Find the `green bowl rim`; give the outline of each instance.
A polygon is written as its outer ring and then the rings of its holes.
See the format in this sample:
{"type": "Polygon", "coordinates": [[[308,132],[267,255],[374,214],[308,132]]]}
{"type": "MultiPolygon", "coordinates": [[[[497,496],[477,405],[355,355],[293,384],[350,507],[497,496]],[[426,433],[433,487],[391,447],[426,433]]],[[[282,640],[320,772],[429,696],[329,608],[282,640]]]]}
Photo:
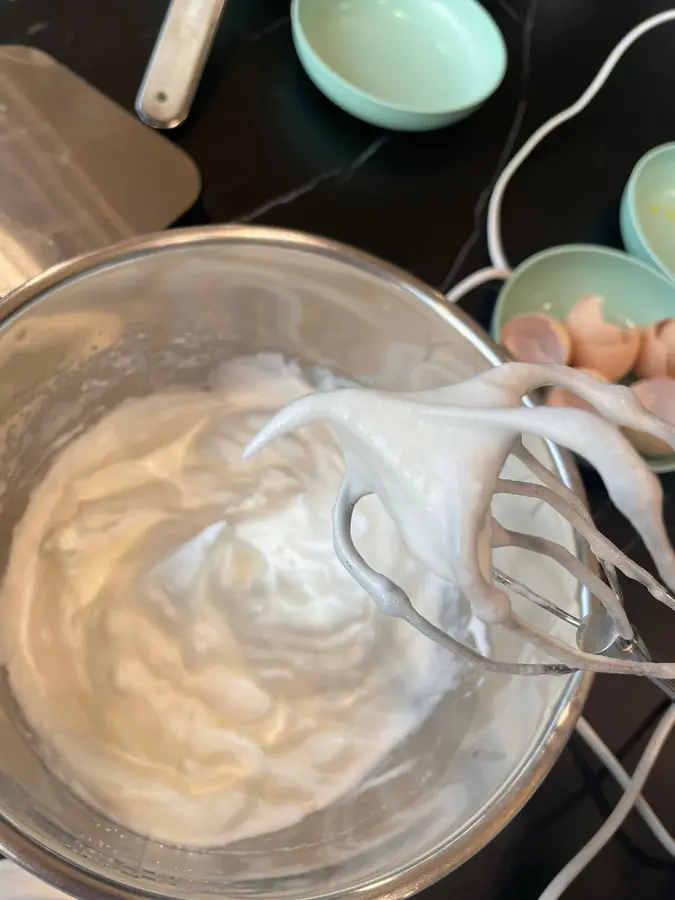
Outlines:
{"type": "MultiPolygon", "coordinates": [[[[500,291],[492,314],[490,330],[491,335],[497,343],[505,305],[512,285],[523,273],[545,258],[579,252],[586,253],[623,260],[643,270],[651,277],[655,277],[665,284],[672,292],[675,300],[675,283],[663,272],[646,262],[633,256],[627,252],[615,248],[592,244],[563,244],[539,251],[526,259],[513,269],[504,283],[500,291]]],[[[545,309],[540,311],[546,313],[545,309]]]]}
{"type": "MultiPolygon", "coordinates": [[[[584,244],[568,244],[555,246],[538,252],[529,257],[512,270],[501,289],[492,314],[490,329],[491,338],[500,346],[499,335],[501,319],[509,288],[515,276],[519,276],[525,271],[542,259],[551,256],[563,255],[568,252],[594,252],[601,256],[609,256],[626,260],[649,273],[650,276],[656,277],[671,289],[675,299],[675,283],[662,271],[624,251],[602,245],[584,244]]],[[[650,469],[657,474],[675,472],[675,452],[658,456],[648,456],[640,454],[650,469]]],[[[546,314],[546,310],[540,311],[546,314]]]]}
{"type": "Polygon", "coordinates": [[[306,70],[298,45],[311,57],[313,63],[323,74],[354,95],[366,99],[382,109],[403,113],[410,116],[435,116],[440,117],[450,114],[457,114],[470,111],[484,103],[493,95],[503,82],[508,67],[508,50],[502,31],[491,13],[477,0],[462,0],[478,8],[485,17],[497,36],[501,56],[500,63],[500,70],[494,84],[469,105],[431,109],[425,109],[417,107],[409,107],[389,102],[367,91],[345,78],[328,65],[314,48],[302,25],[302,18],[299,11],[301,3],[308,0],[291,0],[291,17],[292,33],[300,61],[306,70]]]}
{"type": "Polygon", "coordinates": [[[643,155],[634,166],[625,187],[623,198],[628,207],[632,222],[638,237],[643,245],[652,257],[656,265],[671,279],[675,278],[675,269],[669,267],[655,250],[645,234],[636,205],[636,189],[638,180],[647,166],[659,156],[669,153],[675,154],[675,141],[656,146],[643,155]]]}

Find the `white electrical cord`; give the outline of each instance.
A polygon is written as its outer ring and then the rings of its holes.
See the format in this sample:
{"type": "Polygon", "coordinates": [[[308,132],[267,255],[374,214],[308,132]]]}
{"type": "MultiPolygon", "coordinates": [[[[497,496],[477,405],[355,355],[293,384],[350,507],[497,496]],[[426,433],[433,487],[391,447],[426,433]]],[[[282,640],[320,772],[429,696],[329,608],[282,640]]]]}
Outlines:
{"type": "MultiPolygon", "coordinates": [[[[606,767],[625,791],[623,796],[604,824],[594,836],[554,879],[540,896],[539,900],[558,900],[573,881],[609,841],[621,826],[634,806],[666,852],[675,858],[675,840],[666,829],[640,793],[675,723],[675,705],[665,713],[654,732],[632,778],[628,775],[619,762],[585,719],[580,718],[577,724],[577,732],[606,767]]],[[[487,242],[492,268],[485,268],[468,276],[445,295],[447,302],[456,303],[475,288],[494,280],[505,280],[511,273],[504,251],[501,230],[501,214],[504,195],[513,177],[520,167],[545,138],[557,128],[585,110],[605,84],[623,56],[640,37],[663,24],[675,21],[675,8],[646,19],[629,32],[614,48],[589,86],[576,102],[550,119],[534,132],[507,164],[497,180],[489,201],[487,220],[487,242]]]]}
{"type": "MultiPolygon", "coordinates": [[[[584,718],[580,718],[577,723],[576,730],[589,747],[602,762],[615,779],[625,791],[630,787],[631,777],[588,722],[584,718]]],[[[640,794],[636,799],[635,807],[652,833],[667,853],[675,858],[675,840],[666,829],[649,804],[640,794]]]]}
{"type": "MultiPolygon", "coordinates": [[[[574,880],[608,842],[620,827],[637,801],[640,793],[657,760],[659,754],[675,724],[675,704],[668,710],[661,719],[651,738],[621,799],[603,825],[582,849],[558,874],[540,896],[539,900],[558,900],[574,880]]],[[[672,844],[672,838],[667,834],[668,841],[672,844]]]]}
{"type": "Polygon", "coordinates": [[[502,203],[505,191],[517,170],[545,138],[560,126],[579,114],[588,106],[601,90],[623,56],[638,39],[648,32],[661,25],[675,20],[675,8],[646,19],[627,34],[612,51],[589,86],[576,102],[550,119],[535,131],[504,168],[495,185],[489,202],[487,220],[487,237],[489,254],[493,266],[500,269],[508,269],[509,265],[504,254],[500,223],[502,203]]]}
{"type": "Polygon", "coordinates": [[[445,296],[446,301],[450,303],[456,303],[476,288],[494,280],[506,280],[510,274],[509,268],[499,268],[495,267],[482,269],[468,276],[448,292],[445,296]]]}

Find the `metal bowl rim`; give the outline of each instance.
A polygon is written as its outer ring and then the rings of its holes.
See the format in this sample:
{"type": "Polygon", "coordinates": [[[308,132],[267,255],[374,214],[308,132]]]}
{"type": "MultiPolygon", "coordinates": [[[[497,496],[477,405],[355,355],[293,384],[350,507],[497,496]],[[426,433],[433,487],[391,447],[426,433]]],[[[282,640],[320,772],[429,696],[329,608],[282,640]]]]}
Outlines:
{"type": "MultiPolygon", "coordinates": [[[[59,286],[112,264],[135,257],[179,247],[195,247],[218,243],[265,245],[302,250],[350,264],[404,288],[456,329],[494,366],[506,360],[494,342],[460,308],[450,308],[441,294],[406,272],[365,252],[326,238],[289,230],[252,226],[217,225],[186,228],[152,234],[126,240],[57,265],[24,283],[0,301],[0,328],[17,312],[59,286]]],[[[569,678],[544,733],[511,777],[502,787],[489,811],[475,820],[463,834],[450,845],[434,850],[395,874],[350,891],[336,891],[321,895],[321,900],[348,896],[356,893],[365,900],[402,900],[435,883],[477,853],[514,818],[546,777],[565,745],[580,715],[592,683],[592,674],[580,672],[569,678]]],[[[170,900],[169,896],[150,889],[122,886],[105,877],[75,864],[23,834],[5,819],[0,809],[0,851],[13,861],[56,888],[86,900],[170,900]]],[[[560,478],[585,501],[584,489],[570,453],[548,444],[560,478]]],[[[577,549],[582,557],[588,557],[581,543],[577,549]]],[[[581,598],[585,607],[590,602],[587,594],[581,598]]]]}

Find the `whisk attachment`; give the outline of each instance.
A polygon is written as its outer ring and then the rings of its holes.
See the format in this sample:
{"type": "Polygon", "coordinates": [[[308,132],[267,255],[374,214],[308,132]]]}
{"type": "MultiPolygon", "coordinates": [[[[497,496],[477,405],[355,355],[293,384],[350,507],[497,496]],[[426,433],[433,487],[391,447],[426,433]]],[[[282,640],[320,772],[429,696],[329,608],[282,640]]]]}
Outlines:
{"type": "Polygon", "coordinates": [[[564,665],[547,663],[535,664],[500,662],[487,657],[441,630],[418,612],[405,591],[384,575],[371,568],[355,547],[351,532],[352,519],[357,502],[369,493],[355,487],[347,476],[343,481],[333,511],[334,545],[337,557],[344,567],[371,596],[380,612],[404,620],[426,637],[468,662],[479,663],[488,671],[513,675],[540,675],[544,674],[565,675],[571,674],[573,670],[564,665]]]}
{"type": "Polygon", "coordinates": [[[562,621],[579,629],[582,625],[582,621],[577,617],[546,598],[535,592],[525,585],[496,568],[493,568],[492,572],[495,583],[532,603],[542,609],[552,614],[562,621]]]}
{"type": "Polygon", "coordinates": [[[565,674],[578,669],[661,678],[675,677],[675,663],[655,663],[635,645],[635,631],[623,608],[617,570],[643,585],[655,598],[675,611],[675,598],[657,579],[629,558],[596,529],[583,503],[524,447],[523,434],[551,440],[580,454],[598,470],[614,503],[641,535],[665,584],[675,586],[675,559],[662,518],[661,484],[619,429],[627,426],[661,438],[675,449],[675,429],[644,409],[629,388],[601,383],[586,374],[560,366],[506,363],[467,381],[439,389],[398,394],[351,387],[303,397],[276,415],[249,444],[245,455],[252,455],[279,436],[321,420],[333,426],[345,459],[346,473],[333,513],[334,544],[339,560],[369,594],[383,613],[401,618],[423,634],[467,660],[479,663],[491,671],[520,675],[565,674]],[[356,504],[368,494],[376,494],[400,530],[411,553],[440,578],[455,584],[468,600],[475,615],[485,623],[510,630],[552,657],[555,663],[529,664],[492,660],[451,637],[421,615],[400,587],[368,565],[354,545],[350,529],[356,504]],[[516,593],[577,628],[577,637],[588,625],[493,567],[492,554],[499,547],[511,547],[550,558],[567,571],[597,599],[615,638],[611,647],[595,652],[589,641],[564,642],[514,611],[509,593],[516,593]],[[608,584],[566,548],[542,537],[507,530],[491,514],[491,503],[497,493],[543,501],[569,522],[603,565],[608,584]],[[600,415],[582,409],[523,406],[523,398],[548,384],[570,391],[592,404],[600,415]],[[511,453],[527,467],[540,483],[502,479],[503,466],[511,453]],[[613,653],[623,646],[636,651],[613,653]]]}

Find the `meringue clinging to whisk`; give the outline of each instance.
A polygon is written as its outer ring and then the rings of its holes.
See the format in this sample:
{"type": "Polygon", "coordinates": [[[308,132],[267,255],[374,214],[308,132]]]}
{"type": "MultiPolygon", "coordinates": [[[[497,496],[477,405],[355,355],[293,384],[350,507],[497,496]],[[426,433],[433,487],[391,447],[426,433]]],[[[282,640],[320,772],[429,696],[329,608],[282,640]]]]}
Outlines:
{"type": "Polygon", "coordinates": [[[244,450],[249,458],[280,436],[319,421],[329,422],[337,434],[347,467],[333,515],[335,549],[342,563],[386,614],[402,618],[435,641],[498,672],[524,674],[560,673],[576,669],[674,678],[675,664],[612,659],[584,652],[552,636],[514,612],[508,593],[493,582],[492,551],[508,545],[553,558],[596,596],[611,617],[619,637],[629,641],[634,634],[618,594],[564,547],[540,537],[504,530],[489,511],[494,494],[509,493],[541,498],[567,519],[604,564],[615,584],[614,566],[646,587],[654,597],[675,610],[675,600],[667,589],[599,533],[573,494],[552,478],[542,485],[503,481],[499,473],[512,452],[532,467],[533,459],[522,446],[522,435],[532,434],[569,448],[587,460],[600,474],[614,503],[640,534],[667,586],[675,588],[675,558],[662,518],[662,491],[659,481],[620,431],[620,427],[635,429],[662,440],[675,449],[675,428],[648,412],[628,388],[601,383],[591,376],[562,366],[507,363],[459,384],[426,391],[405,393],[349,388],[302,397],[273,417],[244,450]],[[549,653],[560,665],[520,664],[490,660],[449,638],[421,616],[401,588],[368,566],[356,550],[350,533],[353,510],[360,499],[376,493],[401,532],[410,551],[440,578],[455,583],[468,599],[476,616],[487,624],[503,626],[549,653]],[[522,406],[524,396],[546,385],[570,391],[590,403],[600,415],[581,409],[522,406]]]}

